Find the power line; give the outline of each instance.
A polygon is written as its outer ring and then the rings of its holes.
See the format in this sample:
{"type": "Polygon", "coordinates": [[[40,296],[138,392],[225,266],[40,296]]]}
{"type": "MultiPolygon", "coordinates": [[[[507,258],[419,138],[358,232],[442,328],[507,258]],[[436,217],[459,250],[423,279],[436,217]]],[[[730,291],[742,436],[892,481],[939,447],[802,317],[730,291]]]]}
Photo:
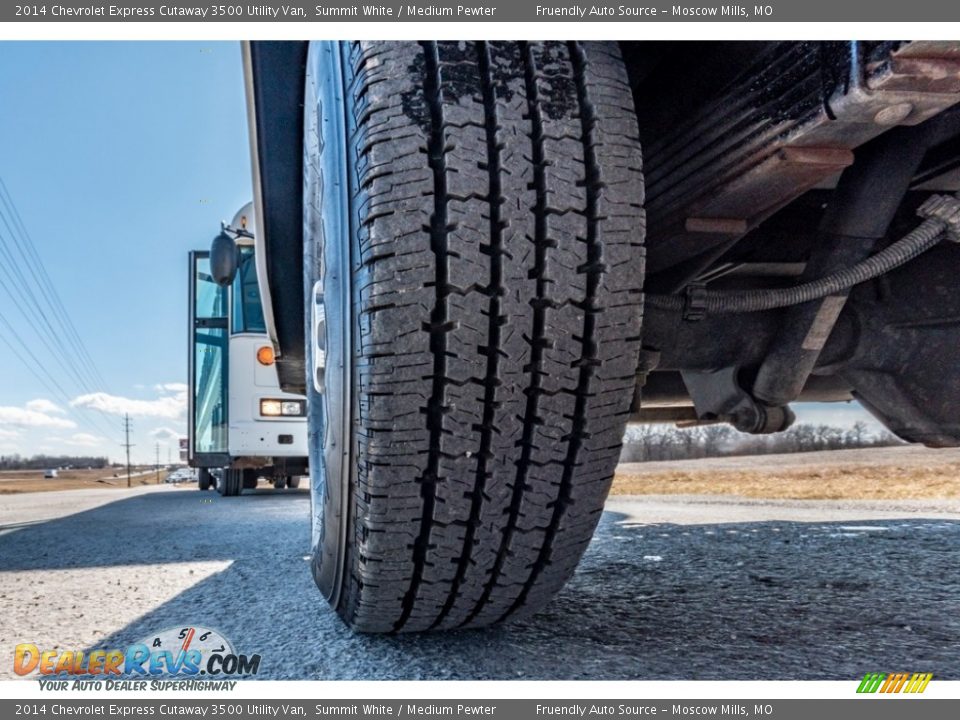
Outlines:
{"type": "MultiPolygon", "coordinates": [[[[49,350],[82,387],[88,388],[87,379],[79,372],[81,367],[70,362],[69,357],[72,353],[63,344],[61,338],[63,333],[56,330],[32,288],[27,275],[15,272],[14,269],[22,265],[27,265],[27,269],[33,271],[28,263],[18,262],[2,233],[0,233],[0,252],[5,260],[4,267],[7,280],[3,287],[13,303],[39,336],[49,350]],[[16,293],[9,287],[14,286],[16,293]]],[[[4,214],[0,210],[0,219],[11,233],[9,222],[4,214]]],[[[40,292],[44,292],[41,287],[40,292]]]]}
{"type": "Polygon", "coordinates": [[[29,285],[24,281],[23,277],[14,273],[8,268],[12,268],[17,264],[7,247],[2,234],[0,234],[0,250],[6,258],[5,272],[8,282],[3,284],[3,288],[13,304],[23,317],[29,321],[30,325],[50,354],[64,369],[86,392],[90,392],[89,386],[73,365],[70,364],[62,345],[57,342],[59,334],[54,330],[49,320],[43,312],[36,304],[36,300],[29,285]],[[28,311],[21,302],[21,297],[28,301],[32,301],[36,307],[28,311]],[[48,332],[42,332],[37,326],[46,325],[48,332]],[[11,285],[16,286],[12,291],[11,285]]]}
{"type": "MultiPolygon", "coordinates": [[[[18,289],[29,296],[31,291],[22,284],[22,279],[8,270],[4,273],[12,281],[3,284],[3,288],[13,305],[27,321],[36,336],[49,354],[63,370],[66,377],[77,384],[82,392],[89,393],[94,392],[81,375],[77,373],[64,348],[56,342],[59,334],[54,330],[44,315],[43,320],[50,332],[46,334],[37,328],[38,322],[35,313],[31,313],[26,310],[15,292],[11,289],[10,285],[16,285],[18,289]]],[[[13,334],[24,349],[29,350],[27,343],[16,330],[11,322],[5,319],[9,332],[13,334]]],[[[35,363],[43,369],[48,375],[52,376],[45,363],[39,359],[35,353],[28,351],[35,363]]],[[[0,234],[0,247],[9,258],[10,265],[16,264],[4,243],[2,234],[0,234]]],[[[110,420],[103,411],[99,411],[104,418],[110,420]]]]}
{"type": "Polygon", "coordinates": [[[12,215],[14,222],[28,250],[45,282],[44,287],[49,288],[49,295],[52,299],[56,310],[55,316],[66,332],[68,338],[79,351],[80,358],[84,361],[97,383],[106,388],[107,384],[92,358],[82,338],[77,330],[56,289],[37,250],[32,237],[26,227],[3,179],[0,176],[0,199],[12,215]]]}
{"type": "MultiPolygon", "coordinates": [[[[9,243],[0,232],[0,254],[5,262],[0,263],[7,281],[3,286],[6,294],[47,351],[44,355],[54,360],[68,378],[77,385],[81,393],[92,394],[105,388],[106,384],[75,327],[37,251],[34,243],[4,182],[0,177],[0,202],[6,210],[0,209],[0,218],[13,243],[9,243]],[[24,267],[26,272],[16,273],[13,268],[24,267]],[[55,319],[60,330],[55,329],[51,317],[55,319]],[[31,286],[30,277],[36,286],[37,292],[31,286]],[[38,294],[45,302],[41,303],[38,294]]],[[[31,350],[10,322],[5,320],[7,327],[46,375],[52,379],[52,374],[41,360],[31,350]]],[[[112,422],[112,417],[96,406],[93,410],[107,420],[112,422]]],[[[66,398],[67,394],[59,383],[55,383],[66,398]]],[[[104,433],[104,427],[97,425],[97,432],[104,433]]]]}
{"type": "Polygon", "coordinates": [[[81,425],[86,425],[97,433],[110,435],[108,430],[94,421],[95,416],[81,416],[71,403],[69,395],[23,340],[17,331],[0,312],[0,320],[7,328],[9,333],[19,344],[25,353],[31,358],[33,362],[28,362],[7,338],[0,334],[0,338],[13,354],[41,383],[51,394],[64,404],[67,409],[81,425]],[[42,377],[38,371],[42,371],[46,378],[42,377]]]}
{"type": "MultiPolygon", "coordinates": [[[[96,365],[64,304],[37,251],[36,246],[2,177],[0,177],[0,200],[9,212],[28,252],[34,264],[30,269],[39,288],[46,289],[48,298],[52,298],[52,305],[56,311],[54,315],[65,332],[66,337],[78,351],[78,356],[86,366],[96,384],[106,389],[108,385],[96,365]],[[37,279],[34,267],[39,270],[43,282],[37,279]]],[[[18,242],[18,249],[22,249],[18,242]]]]}

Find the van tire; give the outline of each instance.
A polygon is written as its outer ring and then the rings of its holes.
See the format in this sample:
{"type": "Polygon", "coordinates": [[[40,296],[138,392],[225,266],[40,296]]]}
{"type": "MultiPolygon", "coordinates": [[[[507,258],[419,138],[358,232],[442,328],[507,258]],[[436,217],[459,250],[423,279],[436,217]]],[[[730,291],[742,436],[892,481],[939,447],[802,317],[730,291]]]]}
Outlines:
{"type": "Polygon", "coordinates": [[[357,42],[313,44],[308,65],[305,142],[305,280],[308,313],[319,280],[325,316],[322,335],[307,322],[308,393],[314,533],[313,572],[320,589],[349,627],[366,632],[399,632],[476,627],[525,616],[541,608],[570,578],[597,525],[609,490],[634,392],[640,346],[644,267],[643,181],[636,115],[625,69],[616,43],[357,42]],[[322,389],[311,364],[322,348],[326,358],[322,389]]]}
{"type": "Polygon", "coordinates": [[[216,484],[217,492],[224,497],[228,497],[239,496],[242,490],[243,480],[241,470],[224,468],[221,472],[216,484]]]}

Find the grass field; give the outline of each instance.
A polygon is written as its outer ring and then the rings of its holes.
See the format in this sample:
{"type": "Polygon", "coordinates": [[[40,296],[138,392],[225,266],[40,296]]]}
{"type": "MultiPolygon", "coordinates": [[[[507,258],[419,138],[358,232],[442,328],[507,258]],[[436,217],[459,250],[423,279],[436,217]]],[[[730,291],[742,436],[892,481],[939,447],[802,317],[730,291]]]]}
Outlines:
{"type": "Polygon", "coordinates": [[[673,494],[702,494],[735,495],[756,498],[856,500],[886,500],[916,498],[960,498],[960,449],[933,450],[915,446],[892,447],[762,456],[715,458],[695,460],[622,464],[617,469],[612,493],[622,495],[673,494]]]}
{"type": "MultiPolygon", "coordinates": [[[[125,488],[127,481],[125,470],[118,470],[114,468],[91,469],[59,470],[57,478],[45,479],[42,470],[0,471],[0,494],[49,491],[89,488],[125,488]]],[[[137,486],[151,484],[156,484],[156,475],[153,468],[137,467],[132,469],[131,486],[137,486]]],[[[167,473],[161,470],[161,482],[167,473]]]]}
{"type": "MultiPolygon", "coordinates": [[[[756,498],[858,500],[886,500],[960,497],[960,449],[932,450],[915,446],[894,447],[778,455],[733,457],[661,462],[631,463],[618,466],[612,490],[613,495],[685,494],[735,495],[756,498]]],[[[62,470],[57,479],[44,479],[42,471],[0,471],[0,494],[91,488],[126,488],[126,472],[108,468],[99,470],[62,470]]],[[[156,484],[156,476],[152,468],[136,468],[131,482],[135,486],[156,484]]]]}

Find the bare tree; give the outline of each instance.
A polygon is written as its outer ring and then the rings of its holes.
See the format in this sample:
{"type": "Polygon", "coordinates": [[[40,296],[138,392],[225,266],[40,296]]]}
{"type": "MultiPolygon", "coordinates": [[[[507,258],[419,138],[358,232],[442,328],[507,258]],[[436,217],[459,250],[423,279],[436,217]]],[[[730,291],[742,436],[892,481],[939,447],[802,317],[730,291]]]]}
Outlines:
{"type": "Polygon", "coordinates": [[[629,427],[625,435],[621,462],[686,459],[724,455],[743,455],[805,452],[900,444],[902,442],[889,432],[871,433],[868,423],[859,421],[846,430],[825,424],[799,424],[782,433],[755,436],[739,433],[730,426],[719,424],[682,428],[666,425],[638,425],[629,427]]]}

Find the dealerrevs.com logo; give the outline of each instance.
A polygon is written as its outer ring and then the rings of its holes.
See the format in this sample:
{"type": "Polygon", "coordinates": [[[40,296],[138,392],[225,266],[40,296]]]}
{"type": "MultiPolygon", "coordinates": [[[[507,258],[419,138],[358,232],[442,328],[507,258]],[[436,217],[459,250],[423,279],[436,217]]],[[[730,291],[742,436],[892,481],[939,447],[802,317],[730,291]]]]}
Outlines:
{"type": "Polygon", "coordinates": [[[262,657],[258,654],[248,655],[237,653],[230,642],[217,631],[199,626],[171,627],[125,648],[86,651],[80,650],[45,650],[32,643],[17,644],[14,651],[14,672],[21,676],[87,677],[98,676],[132,678],[142,677],[177,676],[216,678],[257,675],[262,657]]]}

